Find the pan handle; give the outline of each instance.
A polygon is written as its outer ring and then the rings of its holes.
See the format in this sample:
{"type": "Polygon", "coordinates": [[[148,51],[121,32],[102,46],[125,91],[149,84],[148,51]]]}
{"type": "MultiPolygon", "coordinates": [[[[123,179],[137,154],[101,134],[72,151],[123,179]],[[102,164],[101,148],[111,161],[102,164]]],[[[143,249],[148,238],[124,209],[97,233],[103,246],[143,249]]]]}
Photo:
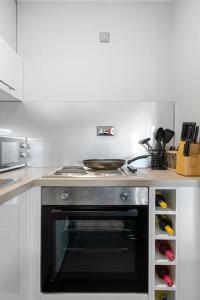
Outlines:
{"type": "Polygon", "coordinates": [[[136,157],[127,161],[127,163],[128,165],[135,161],[140,159],[144,159],[149,157],[152,155],[148,154],[150,155],[144,155],[136,157]]]}

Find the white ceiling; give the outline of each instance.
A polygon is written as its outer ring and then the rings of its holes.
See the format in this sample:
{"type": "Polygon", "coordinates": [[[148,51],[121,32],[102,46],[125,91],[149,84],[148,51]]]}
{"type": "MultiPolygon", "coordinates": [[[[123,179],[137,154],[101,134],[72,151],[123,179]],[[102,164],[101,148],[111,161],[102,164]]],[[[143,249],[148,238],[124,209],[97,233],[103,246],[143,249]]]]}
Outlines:
{"type": "Polygon", "coordinates": [[[17,2],[144,2],[161,3],[172,2],[175,0],[17,0],[17,2]]]}

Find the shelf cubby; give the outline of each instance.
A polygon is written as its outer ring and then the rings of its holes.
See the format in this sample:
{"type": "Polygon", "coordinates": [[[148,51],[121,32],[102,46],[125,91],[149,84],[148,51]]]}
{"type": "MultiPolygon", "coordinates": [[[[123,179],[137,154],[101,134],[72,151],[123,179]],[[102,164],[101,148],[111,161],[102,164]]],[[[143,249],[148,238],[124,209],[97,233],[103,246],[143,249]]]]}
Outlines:
{"type": "Polygon", "coordinates": [[[160,207],[155,206],[155,212],[158,213],[160,213],[159,212],[164,214],[166,211],[166,214],[169,213],[175,214],[176,212],[176,189],[156,189],[156,193],[161,193],[165,198],[168,205],[169,206],[165,209],[160,207]]]}
{"type": "Polygon", "coordinates": [[[155,290],[171,291],[175,291],[176,289],[176,278],[175,273],[176,275],[176,266],[168,266],[170,272],[170,276],[172,279],[174,283],[175,284],[171,287],[168,286],[165,282],[165,281],[158,277],[158,276],[155,271],[155,290]]]}
{"type": "Polygon", "coordinates": [[[161,298],[161,296],[166,295],[167,295],[168,299],[169,300],[176,300],[176,296],[175,291],[156,291],[155,294],[155,300],[160,300],[161,298]]]}
{"type": "MultiPolygon", "coordinates": [[[[176,258],[175,256],[175,260],[173,261],[168,260],[165,256],[160,253],[156,247],[155,250],[155,265],[176,265],[176,258]]],[[[169,243],[173,252],[175,255],[176,256],[176,245],[175,240],[167,240],[169,243]]]]}
{"type": "MultiPolygon", "coordinates": [[[[162,239],[165,240],[167,239],[172,240],[176,240],[176,216],[174,215],[167,215],[167,216],[170,220],[172,223],[173,228],[175,232],[175,235],[171,236],[166,232],[160,229],[159,224],[158,226],[157,222],[154,223],[156,223],[155,226],[155,239],[160,239],[158,240],[162,239]]],[[[156,219],[156,214],[155,216],[155,221],[158,221],[156,219]]]]}

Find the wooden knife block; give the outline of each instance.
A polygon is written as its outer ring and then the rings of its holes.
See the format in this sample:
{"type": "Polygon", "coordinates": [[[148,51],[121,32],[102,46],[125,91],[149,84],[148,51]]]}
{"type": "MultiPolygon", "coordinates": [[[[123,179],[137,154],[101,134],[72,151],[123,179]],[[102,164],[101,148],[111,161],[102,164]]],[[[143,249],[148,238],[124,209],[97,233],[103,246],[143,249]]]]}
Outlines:
{"type": "Polygon", "coordinates": [[[190,146],[190,152],[189,156],[185,156],[183,155],[184,149],[185,141],[180,141],[179,144],[179,146],[177,154],[176,169],[176,173],[186,176],[200,176],[200,143],[192,143],[190,146]]]}

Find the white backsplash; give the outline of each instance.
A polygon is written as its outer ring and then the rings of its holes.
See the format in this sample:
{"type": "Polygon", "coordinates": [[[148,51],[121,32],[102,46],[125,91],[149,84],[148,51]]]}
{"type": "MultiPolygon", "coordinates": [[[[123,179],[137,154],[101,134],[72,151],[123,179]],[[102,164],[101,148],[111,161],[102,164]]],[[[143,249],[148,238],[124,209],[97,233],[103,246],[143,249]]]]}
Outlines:
{"type": "MultiPolygon", "coordinates": [[[[34,102],[12,103],[1,102],[0,105],[0,128],[4,128],[11,129],[14,136],[28,136],[30,138],[30,156],[29,165],[34,166],[60,166],[64,164],[77,163],[89,158],[120,158],[127,159],[145,153],[144,148],[138,144],[139,140],[146,137],[153,137],[153,132],[160,126],[174,129],[174,102],[34,102]],[[115,129],[115,136],[96,136],[96,125],[112,125],[115,129]]],[[[137,166],[145,166],[144,160],[134,164],[137,166]]]]}

